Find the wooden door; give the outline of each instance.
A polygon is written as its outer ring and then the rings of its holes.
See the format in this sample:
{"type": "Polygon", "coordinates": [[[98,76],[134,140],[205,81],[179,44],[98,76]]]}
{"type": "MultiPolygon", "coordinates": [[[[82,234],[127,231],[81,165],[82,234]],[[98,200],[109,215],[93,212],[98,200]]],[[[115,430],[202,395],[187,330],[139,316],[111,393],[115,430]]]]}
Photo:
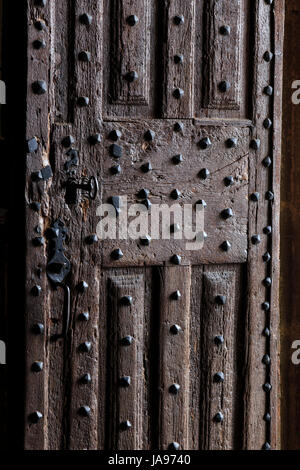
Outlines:
{"type": "Polygon", "coordinates": [[[27,252],[25,448],[30,449],[267,449],[279,446],[278,375],[278,229],[282,33],[284,0],[239,0],[101,0],[28,0],[28,52],[26,222],[27,252]],[[172,232],[170,239],[103,240],[96,237],[100,203],[113,203],[121,219],[127,208],[120,207],[120,196],[127,196],[128,205],[142,201],[150,213],[154,204],[194,204],[205,200],[205,240],[202,250],[186,250],[185,240],[178,240],[172,232]]]}

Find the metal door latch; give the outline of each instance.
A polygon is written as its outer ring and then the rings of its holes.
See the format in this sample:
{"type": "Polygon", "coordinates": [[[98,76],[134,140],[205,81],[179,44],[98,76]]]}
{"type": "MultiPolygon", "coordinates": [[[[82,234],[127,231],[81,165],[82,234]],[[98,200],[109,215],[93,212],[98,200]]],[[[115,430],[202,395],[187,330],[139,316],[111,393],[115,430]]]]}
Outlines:
{"type": "Polygon", "coordinates": [[[95,176],[91,176],[88,180],[84,180],[80,183],[73,178],[69,178],[66,183],[66,192],[65,199],[67,204],[76,204],[78,200],[78,195],[76,191],[81,190],[87,193],[89,199],[94,201],[98,193],[99,187],[98,182],[95,176]]]}
{"type": "Polygon", "coordinates": [[[64,254],[63,243],[66,237],[67,231],[62,221],[58,219],[48,230],[47,234],[50,241],[50,259],[46,268],[47,276],[56,290],[59,287],[64,290],[63,322],[63,329],[61,334],[55,337],[64,337],[68,334],[70,319],[70,288],[66,285],[65,281],[71,269],[71,264],[64,254]]]}

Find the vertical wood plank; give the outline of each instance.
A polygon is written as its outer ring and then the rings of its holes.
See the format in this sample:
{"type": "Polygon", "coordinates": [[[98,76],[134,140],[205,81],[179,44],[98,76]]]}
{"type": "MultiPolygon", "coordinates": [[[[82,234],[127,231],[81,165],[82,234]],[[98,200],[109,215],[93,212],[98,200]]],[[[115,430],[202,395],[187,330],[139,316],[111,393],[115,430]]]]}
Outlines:
{"type": "Polygon", "coordinates": [[[159,414],[159,439],[160,449],[164,450],[187,449],[188,445],[189,382],[189,322],[191,275],[191,267],[166,267],[161,270],[161,295],[160,302],[161,306],[160,317],[160,391],[159,414]]]}
{"type": "Polygon", "coordinates": [[[236,337],[236,322],[237,316],[236,312],[235,293],[237,279],[234,272],[226,269],[222,270],[208,267],[203,275],[203,301],[201,319],[202,328],[201,339],[201,397],[201,413],[200,424],[202,431],[202,448],[206,450],[226,450],[234,448],[235,404],[235,394],[236,368],[234,363],[235,359],[236,337]]]}
{"type": "Polygon", "coordinates": [[[171,2],[166,2],[166,23],[167,35],[164,53],[165,59],[164,65],[165,69],[164,98],[163,117],[173,118],[182,117],[193,117],[193,111],[194,54],[195,16],[194,12],[195,4],[194,0],[174,0],[171,2]]]}
{"type": "Polygon", "coordinates": [[[109,448],[117,450],[141,450],[143,442],[143,428],[144,412],[143,408],[144,392],[143,356],[144,346],[144,275],[121,275],[109,278],[109,312],[109,334],[110,340],[108,344],[111,369],[111,386],[110,407],[108,419],[109,427],[109,448]]]}

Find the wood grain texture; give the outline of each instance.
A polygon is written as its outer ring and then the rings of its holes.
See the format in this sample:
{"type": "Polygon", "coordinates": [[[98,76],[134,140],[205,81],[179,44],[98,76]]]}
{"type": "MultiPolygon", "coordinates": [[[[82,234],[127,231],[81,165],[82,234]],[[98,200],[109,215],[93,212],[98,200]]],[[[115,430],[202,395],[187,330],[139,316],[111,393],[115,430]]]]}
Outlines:
{"type": "Polygon", "coordinates": [[[167,36],[165,41],[164,62],[164,75],[163,117],[168,118],[189,117],[193,116],[194,57],[195,13],[194,15],[195,3],[193,0],[176,0],[165,2],[166,13],[165,11],[167,36]],[[174,96],[174,91],[179,88],[184,92],[183,96],[179,99],[174,96]],[[176,17],[183,17],[183,22],[176,25],[176,17]],[[183,57],[178,64],[176,62],[175,55],[183,57]]]}
{"type": "Polygon", "coordinates": [[[167,450],[172,442],[178,443],[181,449],[187,449],[189,440],[188,435],[189,379],[189,319],[190,299],[191,271],[190,267],[166,267],[161,271],[160,328],[160,370],[159,431],[160,449],[167,450]],[[172,294],[179,289],[181,296],[178,300],[172,300],[172,294]],[[174,384],[179,385],[180,389],[177,393],[172,392],[170,388],[174,384]],[[175,325],[181,328],[177,334],[173,334],[170,330],[175,325]]]}
{"type": "Polygon", "coordinates": [[[127,450],[141,450],[143,446],[143,427],[144,411],[143,407],[144,397],[143,349],[144,341],[143,335],[144,327],[144,276],[119,276],[109,278],[108,292],[109,298],[109,360],[112,366],[111,373],[111,387],[112,393],[110,399],[109,422],[110,449],[127,450]],[[122,342],[129,335],[132,339],[132,344],[126,346],[122,342]],[[131,297],[132,301],[131,305],[124,304],[123,297],[131,297]],[[132,427],[124,430],[121,425],[128,421],[132,427]],[[127,386],[120,381],[126,377],[131,381],[127,386]]]}

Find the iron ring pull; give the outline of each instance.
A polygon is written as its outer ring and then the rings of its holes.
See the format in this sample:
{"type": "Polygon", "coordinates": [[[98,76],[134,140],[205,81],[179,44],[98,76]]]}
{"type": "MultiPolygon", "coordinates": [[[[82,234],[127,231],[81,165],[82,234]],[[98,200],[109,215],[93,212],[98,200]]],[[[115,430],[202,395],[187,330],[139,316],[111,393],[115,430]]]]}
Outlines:
{"type": "Polygon", "coordinates": [[[83,183],[77,183],[76,181],[72,180],[68,183],[75,191],[79,189],[88,192],[88,193],[90,200],[95,200],[97,196],[99,189],[99,185],[98,181],[95,176],[91,176],[88,181],[89,182],[83,183]]]}

